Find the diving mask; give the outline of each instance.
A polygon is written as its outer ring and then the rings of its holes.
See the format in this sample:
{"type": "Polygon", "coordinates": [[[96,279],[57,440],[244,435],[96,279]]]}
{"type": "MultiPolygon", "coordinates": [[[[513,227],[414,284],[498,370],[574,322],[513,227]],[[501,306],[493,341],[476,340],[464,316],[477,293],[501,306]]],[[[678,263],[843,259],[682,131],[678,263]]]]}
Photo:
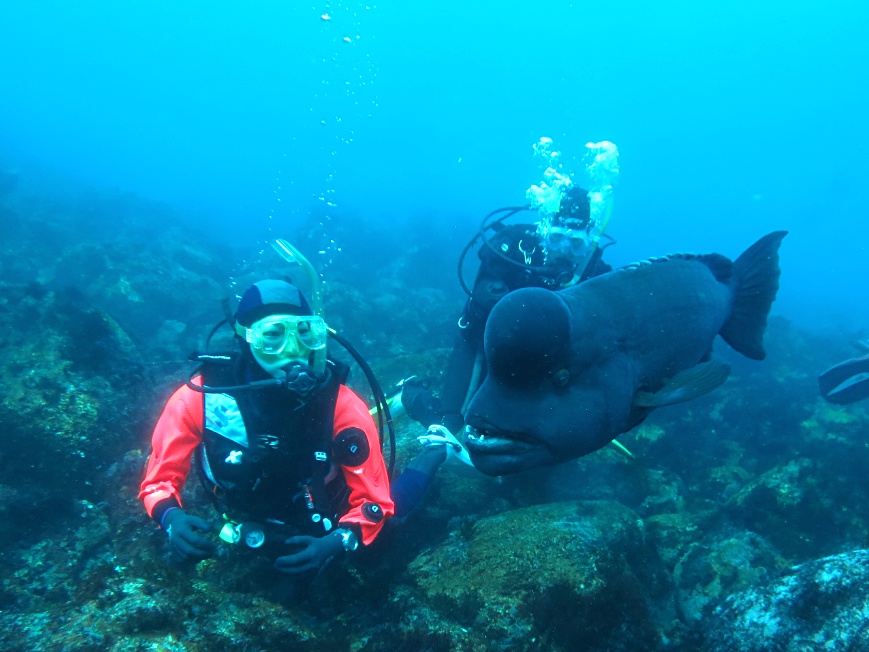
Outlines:
{"type": "Polygon", "coordinates": [[[326,325],[322,318],[315,316],[271,315],[253,323],[249,328],[237,326],[241,334],[254,351],[265,355],[278,356],[285,360],[306,359],[311,352],[326,348],[328,334],[326,325]]]}
{"type": "Polygon", "coordinates": [[[322,318],[315,316],[277,315],[266,316],[248,327],[236,325],[237,332],[250,345],[252,355],[261,368],[275,378],[290,378],[290,370],[295,369],[301,365],[316,378],[322,376],[325,370],[328,329],[322,318]]]}
{"type": "Polygon", "coordinates": [[[579,231],[561,227],[553,226],[548,229],[544,237],[544,244],[548,254],[569,254],[573,256],[578,256],[584,253],[589,244],[589,235],[584,231],[579,231]]]}

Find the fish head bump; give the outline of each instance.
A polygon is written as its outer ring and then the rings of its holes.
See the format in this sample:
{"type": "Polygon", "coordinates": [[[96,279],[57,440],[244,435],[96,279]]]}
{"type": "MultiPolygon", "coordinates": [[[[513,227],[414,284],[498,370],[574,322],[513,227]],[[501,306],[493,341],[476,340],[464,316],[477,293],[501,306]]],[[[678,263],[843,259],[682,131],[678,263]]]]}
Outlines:
{"type": "Polygon", "coordinates": [[[539,288],[525,288],[509,294],[495,306],[487,321],[484,346],[489,373],[471,402],[466,415],[465,441],[475,467],[488,475],[501,475],[575,458],[589,451],[582,451],[582,433],[596,418],[593,406],[598,402],[594,390],[571,378],[571,313],[566,303],[554,292],[539,288]],[[565,410],[566,405],[587,406],[578,410],[565,410]]]}

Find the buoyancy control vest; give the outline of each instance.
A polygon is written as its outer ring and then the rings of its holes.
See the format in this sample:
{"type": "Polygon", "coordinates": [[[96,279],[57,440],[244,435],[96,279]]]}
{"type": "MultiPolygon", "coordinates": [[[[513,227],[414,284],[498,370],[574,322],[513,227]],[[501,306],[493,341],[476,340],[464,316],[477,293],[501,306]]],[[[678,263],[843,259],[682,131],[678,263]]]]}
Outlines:
{"type": "MultiPolygon", "coordinates": [[[[349,368],[341,362],[328,360],[326,377],[314,393],[303,399],[281,387],[270,387],[249,391],[232,391],[203,394],[204,430],[198,457],[203,478],[215,499],[218,508],[234,520],[252,520],[282,524],[301,534],[319,536],[337,527],[339,516],[347,511],[349,491],[340,466],[333,461],[334,416],[339,389],[346,380],[349,368]]],[[[213,363],[203,365],[201,371],[203,385],[229,388],[238,384],[240,363],[237,357],[228,364],[213,363]]]]}

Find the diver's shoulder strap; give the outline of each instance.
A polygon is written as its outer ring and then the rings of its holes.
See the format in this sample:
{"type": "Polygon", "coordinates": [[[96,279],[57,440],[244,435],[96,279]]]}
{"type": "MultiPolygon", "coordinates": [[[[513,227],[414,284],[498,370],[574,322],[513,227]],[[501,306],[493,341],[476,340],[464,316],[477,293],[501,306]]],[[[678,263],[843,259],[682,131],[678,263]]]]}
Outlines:
{"type": "Polygon", "coordinates": [[[337,384],[346,385],[350,371],[349,365],[329,357],[326,363],[332,377],[333,382],[337,381],[337,384]]]}
{"type": "Polygon", "coordinates": [[[231,351],[211,354],[207,353],[195,353],[190,358],[199,362],[198,371],[202,378],[202,385],[209,387],[222,387],[236,384],[235,379],[237,366],[240,358],[240,352],[231,351]]]}

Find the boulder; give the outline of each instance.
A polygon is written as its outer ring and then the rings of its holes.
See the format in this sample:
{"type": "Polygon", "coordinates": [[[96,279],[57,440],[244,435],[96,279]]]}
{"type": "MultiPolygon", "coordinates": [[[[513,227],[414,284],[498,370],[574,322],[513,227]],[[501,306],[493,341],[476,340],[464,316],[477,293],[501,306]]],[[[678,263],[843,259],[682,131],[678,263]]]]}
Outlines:
{"type": "Polygon", "coordinates": [[[652,621],[645,594],[635,570],[645,563],[644,527],[635,513],[618,503],[607,501],[574,501],[522,508],[479,520],[468,530],[454,533],[442,546],[420,555],[409,567],[413,580],[446,620],[455,622],[484,639],[489,649],[521,649],[531,645],[560,649],[609,650],[656,649],[661,639],[652,621]]]}
{"type": "Polygon", "coordinates": [[[732,596],[719,606],[708,621],[705,649],[715,652],[759,652],[767,650],[779,652],[800,652],[812,650],[869,650],[869,633],[866,616],[869,611],[869,550],[861,549],[801,564],[790,569],[774,582],[761,583],[732,596]]]}

